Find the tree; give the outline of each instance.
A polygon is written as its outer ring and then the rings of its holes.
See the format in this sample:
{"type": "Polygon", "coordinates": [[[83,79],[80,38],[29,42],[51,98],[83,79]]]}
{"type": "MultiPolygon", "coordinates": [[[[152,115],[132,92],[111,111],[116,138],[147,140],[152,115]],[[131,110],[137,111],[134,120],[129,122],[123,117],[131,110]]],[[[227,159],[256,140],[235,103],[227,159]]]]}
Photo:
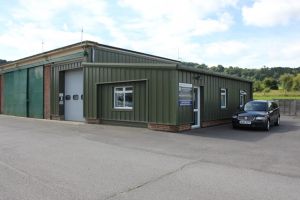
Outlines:
{"type": "Polygon", "coordinates": [[[278,84],[277,80],[273,79],[275,78],[267,77],[269,78],[265,78],[263,82],[265,87],[265,88],[269,88],[273,90],[278,90],[278,84]]]}
{"type": "Polygon", "coordinates": [[[7,61],[5,60],[0,59],[0,65],[3,64],[7,63],[7,61]]]}
{"type": "Polygon", "coordinates": [[[288,91],[290,91],[292,89],[293,83],[293,76],[289,74],[284,74],[280,76],[280,81],[283,88],[285,92],[288,91]]]}
{"type": "Polygon", "coordinates": [[[293,78],[293,84],[292,89],[296,91],[300,91],[300,72],[298,75],[293,78]]]}
{"type": "Polygon", "coordinates": [[[259,92],[263,91],[264,88],[262,82],[260,81],[255,81],[253,85],[253,91],[255,92],[259,92]]]}
{"type": "Polygon", "coordinates": [[[203,69],[207,69],[209,67],[207,65],[203,63],[203,64],[198,65],[197,68],[203,69]]]}

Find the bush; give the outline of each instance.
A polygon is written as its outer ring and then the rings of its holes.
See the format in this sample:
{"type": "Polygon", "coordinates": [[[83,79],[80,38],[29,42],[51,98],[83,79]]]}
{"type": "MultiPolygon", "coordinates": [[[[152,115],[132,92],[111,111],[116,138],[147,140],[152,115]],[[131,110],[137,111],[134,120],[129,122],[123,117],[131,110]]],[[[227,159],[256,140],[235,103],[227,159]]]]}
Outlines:
{"type": "Polygon", "coordinates": [[[287,90],[288,91],[290,91],[292,89],[293,85],[293,76],[289,74],[285,74],[280,76],[280,80],[282,87],[286,93],[287,90]]]}
{"type": "Polygon", "coordinates": [[[255,81],[253,85],[253,91],[255,92],[259,92],[263,91],[264,88],[262,82],[260,81],[255,81]]]}
{"type": "Polygon", "coordinates": [[[296,91],[300,91],[300,74],[299,74],[293,78],[293,84],[292,89],[296,91]]]}

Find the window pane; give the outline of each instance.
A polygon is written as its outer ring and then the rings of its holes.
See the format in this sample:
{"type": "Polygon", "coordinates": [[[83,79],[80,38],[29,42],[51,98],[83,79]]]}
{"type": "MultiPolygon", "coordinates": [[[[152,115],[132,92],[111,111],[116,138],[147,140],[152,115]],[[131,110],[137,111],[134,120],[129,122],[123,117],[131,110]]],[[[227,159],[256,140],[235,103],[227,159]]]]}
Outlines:
{"type": "Polygon", "coordinates": [[[115,91],[123,91],[123,88],[115,88],[115,91]]]}
{"type": "Polygon", "coordinates": [[[79,99],[79,95],[73,95],[73,100],[78,100],[79,99]]]}
{"type": "Polygon", "coordinates": [[[194,109],[198,109],[198,88],[194,88],[193,96],[194,102],[193,101],[194,105],[194,109]]]}
{"type": "Polygon", "coordinates": [[[221,107],[226,107],[225,103],[226,99],[225,100],[226,96],[225,95],[221,95],[221,107]]]}
{"type": "Polygon", "coordinates": [[[123,105],[124,99],[124,94],[122,93],[115,93],[115,107],[124,107],[124,103],[123,105]]]}
{"type": "Polygon", "coordinates": [[[126,93],[125,96],[125,107],[133,107],[133,94],[131,93],[126,93]]]}
{"type": "Polygon", "coordinates": [[[134,89],[131,87],[126,87],[125,90],[128,91],[132,91],[134,89]]]}
{"type": "Polygon", "coordinates": [[[66,100],[71,100],[71,96],[70,95],[66,95],[66,100]]]}

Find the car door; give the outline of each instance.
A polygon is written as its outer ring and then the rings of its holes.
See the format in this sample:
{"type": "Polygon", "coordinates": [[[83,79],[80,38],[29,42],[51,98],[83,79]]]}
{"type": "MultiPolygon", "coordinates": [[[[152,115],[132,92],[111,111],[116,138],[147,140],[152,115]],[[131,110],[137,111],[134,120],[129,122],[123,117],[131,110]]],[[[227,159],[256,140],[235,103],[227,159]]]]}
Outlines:
{"type": "Polygon", "coordinates": [[[275,115],[272,102],[268,102],[268,112],[271,125],[273,122],[274,124],[275,118],[274,120],[274,115],[275,115]]]}
{"type": "Polygon", "coordinates": [[[277,121],[277,117],[278,118],[280,114],[279,113],[279,107],[276,102],[272,102],[272,106],[274,111],[273,110],[274,114],[274,122],[277,121]]]}

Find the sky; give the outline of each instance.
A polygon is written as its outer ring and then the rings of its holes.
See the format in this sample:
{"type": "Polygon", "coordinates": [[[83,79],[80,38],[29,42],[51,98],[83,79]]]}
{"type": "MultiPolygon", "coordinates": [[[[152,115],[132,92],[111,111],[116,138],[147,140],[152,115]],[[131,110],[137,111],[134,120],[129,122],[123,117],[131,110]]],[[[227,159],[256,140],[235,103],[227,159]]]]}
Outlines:
{"type": "Polygon", "coordinates": [[[248,68],[273,67],[281,66],[286,67],[300,67],[300,0],[146,0],[39,0],[0,0],[0,59],[14,60],[75,43],[81,42],[81,32],[83,28],[83,40],[91,40],[99,43],[161,56],[182,61],[204,63],[211,66],[220,64],[224,66],[236,66],[248,68]]]}

